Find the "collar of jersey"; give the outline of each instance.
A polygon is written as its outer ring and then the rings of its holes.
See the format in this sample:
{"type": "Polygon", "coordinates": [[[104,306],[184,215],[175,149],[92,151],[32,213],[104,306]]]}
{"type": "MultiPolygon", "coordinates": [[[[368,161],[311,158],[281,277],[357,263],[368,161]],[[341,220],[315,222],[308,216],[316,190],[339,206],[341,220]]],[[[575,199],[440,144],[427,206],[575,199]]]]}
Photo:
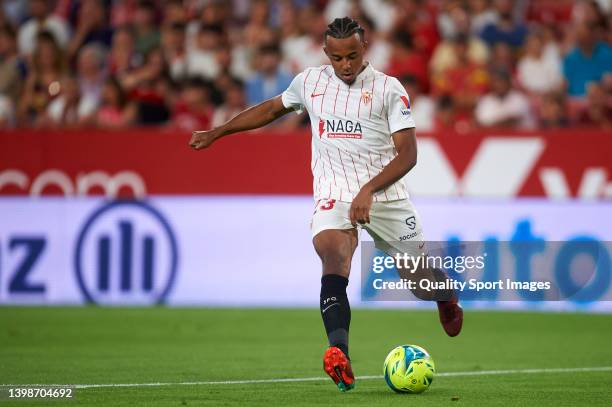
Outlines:
{"type": "Polygon", "coordinates": [[[374,69],[370,63],[366,61],[366,66],[356,77],[354,82],[350,85],[347,84],[339,78],[334,74],[332,75],[334,79],[348,87],[352,86],[358,83],[358,81],[365,79],[372,75],[374,73],[374,69]]]}

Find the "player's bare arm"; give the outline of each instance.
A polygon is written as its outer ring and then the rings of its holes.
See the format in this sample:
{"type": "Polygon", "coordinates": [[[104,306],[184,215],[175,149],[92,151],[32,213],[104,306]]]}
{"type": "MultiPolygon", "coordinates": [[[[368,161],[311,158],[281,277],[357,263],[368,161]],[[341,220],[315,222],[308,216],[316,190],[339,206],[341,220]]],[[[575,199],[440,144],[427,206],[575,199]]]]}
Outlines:
{"type": "Polygon", "coordinates": [[[404,176],[416,165],[417,159],[417,149],[415,132],[415,128],[403,129],[392,134],[397,154],[383,170],[376,176],[363,186],[352,202],[350,209],[349,215],[351,223],[355,226],[358,224],[370,223],[369,214],[374,194],[390,186],[401,179],[404,176]]]}
{"type": "Polygon", "coordinates": [[[259,128],[264,126],[292,111],[292,108],[287,108],[283,105],[280,95],[245,110],[234,117],[224,124],[211,130],[199,131],[194,131],[189,144],[193,149],[198,150],[209,147],[214,141],[224,136],[240,132],[259,128]]]}

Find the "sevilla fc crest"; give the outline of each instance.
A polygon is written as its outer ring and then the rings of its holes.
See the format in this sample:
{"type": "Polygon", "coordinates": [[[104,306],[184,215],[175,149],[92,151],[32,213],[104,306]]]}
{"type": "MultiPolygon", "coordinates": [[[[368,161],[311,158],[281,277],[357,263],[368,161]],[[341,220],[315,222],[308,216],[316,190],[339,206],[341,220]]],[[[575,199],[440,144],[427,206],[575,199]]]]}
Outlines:
{"type": "Polygon", "coordinates": [[[361,97],[361,99],[362,103],[366,104],[366,105],[370,103],[372,99],[372,92],[370,91],[363,91],[361,97]]]}

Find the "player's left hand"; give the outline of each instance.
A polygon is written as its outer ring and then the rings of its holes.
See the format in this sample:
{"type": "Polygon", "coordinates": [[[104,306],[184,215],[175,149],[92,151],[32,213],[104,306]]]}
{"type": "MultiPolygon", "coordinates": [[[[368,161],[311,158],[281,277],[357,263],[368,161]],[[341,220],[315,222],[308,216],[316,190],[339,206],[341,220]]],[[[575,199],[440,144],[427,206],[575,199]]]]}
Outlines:
{"type": "Polygon", "coordinates": [[[370,222],[370,218],[369,216],[373,198],[373,192],[365,184],[354,198],[351,205],[349,212],[350,222],[355,227],[359,224],[365,224],[370,222]]]}

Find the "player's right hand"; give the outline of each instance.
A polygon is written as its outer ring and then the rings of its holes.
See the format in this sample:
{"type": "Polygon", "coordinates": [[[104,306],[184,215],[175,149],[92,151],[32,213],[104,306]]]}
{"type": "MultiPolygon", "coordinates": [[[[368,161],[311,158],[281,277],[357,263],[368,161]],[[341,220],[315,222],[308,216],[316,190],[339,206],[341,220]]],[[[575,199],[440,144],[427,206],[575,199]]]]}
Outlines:
{"type": "Polygon", "coordinates": [[[214,130],[208,130],[204,131],[193,131],[191,139],[189,144],[194,150],[198,150],[203,149],[208,147],[215,141],[218,136],[217,132],[214,130]]]}
{"type": "Polygon", "coordinates": [[[351,204],[349,211],[349,216],[351,224],[355,227],[359,224],[364,225],[362,224],[370,223],[370,210],[372,205],[373,195],[373,191],[369,188],[368,184],[365,184],[354,198],[351,204]]]}

